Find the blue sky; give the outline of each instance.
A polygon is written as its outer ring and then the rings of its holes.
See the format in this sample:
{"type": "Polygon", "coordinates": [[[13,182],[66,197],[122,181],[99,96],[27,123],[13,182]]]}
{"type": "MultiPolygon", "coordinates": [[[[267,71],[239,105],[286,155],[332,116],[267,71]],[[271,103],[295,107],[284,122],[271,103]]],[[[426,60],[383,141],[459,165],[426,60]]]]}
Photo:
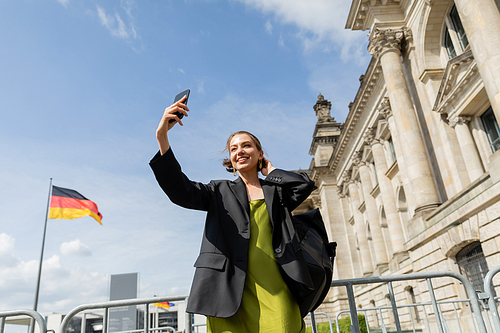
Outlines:
{"type": "Polygon", "coordinates": [[[313,108],[319,92],[332,102],[332,117],[343,122],[369,60],[366,33],[343,30],[351,2],[340,0],[187,0],[183,1],[83,0],[2,0],[0,6],[0,238],[0,310],[32,308],[50,178],[54,185],[75,189],[97,204],[104,217],[102,226],[89,217],[72,220],[49,220],[48,225],[39,306],[40,312],[66,312],[79,304],[106,300],[109,274],[140,272],[140,297],[188,293],[203,229],[204,214],[173,206],[156,184],[147,162],[158,150],[154,132],[162,113],[178,92],[190,88],[190,117],[171,131],[170,144],[190,179],[207,182],[211,179],[233,178],[221,165],[225,141],[229,134],[240,129],[250,130],[260,138],[268,157],[275,166],[286,169],[308,169],[311,159],[308,153],[316,120],[313,108]]]}

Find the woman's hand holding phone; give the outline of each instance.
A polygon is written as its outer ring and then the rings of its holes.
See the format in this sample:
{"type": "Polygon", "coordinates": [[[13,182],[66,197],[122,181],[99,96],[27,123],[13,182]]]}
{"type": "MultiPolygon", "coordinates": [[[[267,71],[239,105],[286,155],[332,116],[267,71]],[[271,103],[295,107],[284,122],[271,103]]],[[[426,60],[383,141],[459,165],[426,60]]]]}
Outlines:
{"type": "Polygon", "coordinates": [[[187,94],[182,96],[178,101],[176,95],[176,100],[173,104],[166,108],[161,119],[156,132],[156,136],[160,147],[160,151],[162,155],[167,151],[170,147],[167,134],[170,129],[178,122],[182,127],[183,125],[181,120],[184,116],[188,116],[187,112],[189,109],[186,104],[187,99],[189,95],[189,91],[187,91],[187,94]]]}

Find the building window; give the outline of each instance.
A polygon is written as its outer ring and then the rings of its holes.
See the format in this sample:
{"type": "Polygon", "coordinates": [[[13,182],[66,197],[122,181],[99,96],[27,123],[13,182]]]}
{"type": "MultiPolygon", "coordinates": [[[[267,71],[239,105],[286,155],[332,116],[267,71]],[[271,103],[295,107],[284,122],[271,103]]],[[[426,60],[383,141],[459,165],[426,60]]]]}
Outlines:
{"type": "Polygon", "coordinates": [[[475,242],[470,244],[461,250],[456,256],[456,260],[460,270],[461,274],[468,278],[475,290],[478,291],[484,292],[484,287],[483,282],[488,271],[488,267],[480,242],[475,242]]]}
{"type": "Polygon", "coordinates": [[[370,167],[371,171],[373,174],[372,179],[372,183],[375,183],[375,186],[380,183],[379,182],[377,172],[376,166],[374,162],[372,160],[370,163],[370,167]]]}
{"type": "Polygon", "coordinates": [[[480,117],[489,141],[491,149],[492,149],[493,153],[497,151],[500,147],[500,132],[498,124],[492,109],[490,106],[487,111],[483,113],[480,117]]]}
{"type": "Polygon", "coordinates": [[[445,33],[444,43],[449,57],[451,59],[457,56],[450,34],[448,28],[446,28],[445,33]]]}
{"type": "Polygon", "coordinates": [[[456,5],[454,5],[450,13],[450,18],[454,27],[454,29],[457,34],[462,50],[465,50],[469,43],[466,35],[456,7],[456,5]]]}
{"type": "Polygon", "coordinates": [[[451,59],[464,52],[469,44],[469,42],[464,29],[457,10],[455,4],[451,10],[449,14],[445,19],[445,27],[443,39],[443,45],[447,52],[449,58],[451,59]]]}
{"type": "Polygon", "coordinates": [[[394,163],[397,160],[394,147],[394,144],[391,136],[388,140],[389,145],[391,152],[392,159],[394,163]]]}

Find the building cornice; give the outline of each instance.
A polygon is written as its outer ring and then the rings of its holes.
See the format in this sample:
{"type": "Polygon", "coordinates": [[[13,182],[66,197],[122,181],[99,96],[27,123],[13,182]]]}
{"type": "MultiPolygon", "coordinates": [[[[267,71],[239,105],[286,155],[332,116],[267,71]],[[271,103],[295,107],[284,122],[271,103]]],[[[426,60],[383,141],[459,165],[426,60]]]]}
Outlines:
{"type": "Polygon", "coordinates": [[[342,127],[341,133],[332,155],[328,164],[329,168],[334,171],[336,170],[351,140],[356,133],[355,129],[358,122],[370,97],[371,97],[375,87],[382,78],[382,69],[377,58],[373,57],[364,76],[360,77],[361,85],[354,100],[349,107],[350,110],[346,120],[342,127]]]}
{"type": "Polygon", "coordinates": [[[409,5],[408,1],[392,0],[354,0],[351,5],[351,6],[345,28],[353,30],[366,30],[371,29],[371,25],[376,21],[375,17],[382,15],[387,16],[387,12],[395,13],[401,16],[399,21],[403,20],[404,11],[402,7],[409,5]]]}
{"type": "Polygon", "coordinates": [[[323,176],[331,174],[331,173],[330,169],[326,166],[322,167],[313,167],[311,171],[309,173],[310,179],[316,182],[323,176]]]}

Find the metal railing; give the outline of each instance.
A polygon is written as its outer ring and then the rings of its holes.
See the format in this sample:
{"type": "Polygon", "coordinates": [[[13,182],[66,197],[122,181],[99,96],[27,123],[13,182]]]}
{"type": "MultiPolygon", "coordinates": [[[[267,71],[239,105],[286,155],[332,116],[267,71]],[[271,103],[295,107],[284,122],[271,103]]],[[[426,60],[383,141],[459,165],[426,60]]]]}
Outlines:
{"type": "MultiPolygon", "coordinates": [[[[187,301],[189,295],[180,295],[178,296],[155,297],[151,298],[134,299],[111,301],[81,305],[73,309],[66,315],[61,323],[59,333],[66,333],[67,329],[72,318],[77,314],[86,310],[99,309],[104,309],[102,333],[107,333],[109,321],[109,309],[112,308],[137,305],[145,305],[144,314],[144,329],[138,330],[139,332],[149,333],[149,331],[155,331],[162,328],[151,328],[149,324],[149,305],[154,303],[178,301],[187,301]]],[[[191,315],[186,313],[186,318],[185,323],[187,332],[192,332],[192,326],[191,315]]]]}
{"type": "MultiPolygon", "coordinates": [[[[440,310],[438,314],[443,325],[444,331],[448,333],[454,333],[456,332],[450,328],[449,320],[446,319],[439,305],[448,304],[453,304],[453,312],[459,331],[455,333],[469,333],[471,331],[463,328],[460,322],[460,317],[457,310],[457,304],[464,303],[470,307],[470,299],[461,299],[463,300],[443,301],[438,301],[437,303],[440,310]]],[[[397,305],[397,309],[408,309],[407,313],[410,317],[411,329],[414,333],[421,330],[421,328],[416,327],[417,318],[414,318],[411,309],[421,307],[424,314],[424,319],[427,332],[432,332],[429,316],[425,307],[428,306],[432,306],[432,302],[425,303],[397,305]]],[[[387,333],[388,327],[384,321],[383,310],[391,310],[392,306],[379,306],[381,307],[363,308],[359,308],[358,311],[363,312],[365,317],[365,321],[368,333],[370,333],[369,318],[367,313],[373,311],[376,313],[377,318],[380,322],[380,328],[383,333],[387,333]]],[[[350,310],[344,310],[337,313],[336,318],[336,327],[338,332],[340,331],[339,322],[341,314],[350,313],[350,310]]],[[[478,329],[473,320],[474,332],[478,333],[478,329]]]]}
{"type": "Polygon", "coordinates": [[[8,311],[0,312],[0,333],[4,332],[5,325],[5,321],[7,317],[12,317],[19,316],[23,315],[31,317],[38,324],[40,331],[40,333],[44,333],[48,330],[47,329],[46,323],[43,317],[37,312],[33,310],[16,310],[12,311],[8,311]]]}
{"type": "MultiPolygon", "coordinates": [[[[333,333],[334,333],[332,320],[330,316],[327,313],[323,312],[310,312],[309,314],[311,318],[311,322],[312,330],[313,333],[318,333],[316,321],[316,316],[321,315],[326,316],[328,320],[330,332],[333,333]]],[[[337,332],[339,332],[339,330],[337,327],[337,332]]]]}
{"type": "MultiPolygon", "coordinates": [[[[496,266],[487,273],[484,282],[484,288],[487,300],[488,309],[492,316],[492,321],[495,328],[495,332],[500,333],[500,319],[497,306],[496,301],[499,297],[495,297],[495,294],[493,282],[493,278],[496,274],[500,272],[500,266],[496,266]]],[[[489,315],[488,318],[489,321],[489,315]]]]}
{"type": "Polygon", "coordinates": [[[386,276],[341,280],[333,281],[331,287],[346,287],[349,305],[349,311],[351,319],[351,333],[360,333],[360,330],[357,313],[355,297],[353,287],[355,285],[362,285],[380,283],[386,283],[389,291],[389,296],[395,325],[398,333],[402,333],[401,324],[399,319],[398,308],[395,298],[392,283],[396,281],[415,280],[426,280],[433,310],[435,315],[437,328],[439,333],[446,333],[440,308],[435,296],[434,290],[432,284],[432,278],[450,277],[459,280],[464,286],[468,295],[475,319],[479,333],[487,333],[486,325],[482,316],[481,310],[476,292],[469,281],[463,276],[457,273],[448,271],[441,271],[435,272],[417,273],[401,275],[386,276]]]}
{"type": "MultiPolygon", "coordinates": [[[[450,328],[443,314],[441,305],[451,303],[457,320],[460,333],[469,332],[462,329],[456,307],[456,303],[464,303],[472,310],[471,319],[475,332],[483,333],[492,332],[500,333],[500,317],[497,302],[499,298],[495,296],[493,279],[500,271],[500,265],[487,272],[484,283],[484,293],[480,293],[479,297],[469,281],[463,276],[457,273],[446,271],[421,273],[340,280],[333,281],[330,287],[346,287],[349,305],[349,310],[344,310],[337,313],[335,322],[331,319],[329,315],[323,312],[310,313],[313,333],[317,333],[316,315],[326,315],[332,333],[334,322],[339,333],[339,316],[348,312],[351,318],[351,333],[359,333],[360,329],[357,314],[358,310],[364,312],[368,333],[369,329],[367,312],[376,311],[381,324],[382,331],[386,333],[386,328],[382,314],[382,310],[392,310],[394,324],[398,333],[402,332],[399,316],[399,309],[407,308],[413,331],[416,332],[415,319],[411,309],[421,307],[424,314],[428,332],[431,332],[426,306],[432,306],[435,319],[435,324],[439,333],[450,333],[450,328]],[[393,288],[393,281],[426,280],[431,302],[414,304],[397,305],[393,288]],[[357,309],[353,286],[358,285],[378,284],[387,284],[391,306],[357,309]],[[465,289],[469,298],[463,300],[437,301],[431,279],[446,277],[455,279],[461,282],[465,289]],[[482,314],[483,309],[485,313],[487,326],[482,314]]],[[[149,306],[154,303],[178,301],[188,301],[188,295],[171,296],[113,301],[81,305],[73,309],[66,315],[61,323],[59,333],[66,333],[71,319],[79,313],[87,310],[104,309],[102,333],[108,333],[109,317],[109,309],[119,307],[139,305],[144,305],[144,328],[133,331],[148,333],[155,331],[162,331],[165,327],[150,327],[149,306]]],[[[47,333],[47,326],[45,320],[38,312],[31,310],[0,311],[0,333],[4,333],[6,318],[25,315],[31,317],[38,325],[41,333],[47,333]]],[[[186,313],[185,322],[186,332],[191,333],[193,329],[192,315],[186,313]]]]}

